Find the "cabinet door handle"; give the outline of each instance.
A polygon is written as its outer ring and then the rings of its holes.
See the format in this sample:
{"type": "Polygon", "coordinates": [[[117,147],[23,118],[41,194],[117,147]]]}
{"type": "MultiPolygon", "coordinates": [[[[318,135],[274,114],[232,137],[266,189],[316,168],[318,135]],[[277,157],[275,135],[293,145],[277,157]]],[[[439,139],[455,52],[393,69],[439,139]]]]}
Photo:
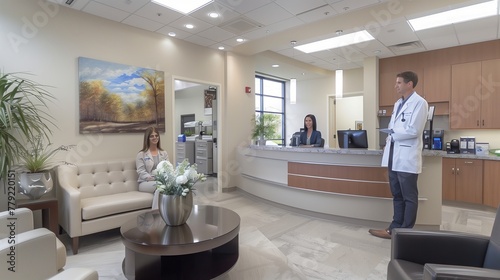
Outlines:
{"type": "Polygon", "coordinates": [[[455,168],[452,168],[452,174],[455,174],[455,168]]]}
{"type": "Polygon", "coordinates": [[[482,126],[484,126],[485,125],[484,120],[483,118],[482,122],[482,126]]]}
{"type": "Polygon", "coordinates": [[[456,170],[456,174],[459,175],[459,173],[460,169],[458,167],[456,170]]]}
{"type": "Polygon", "coordinates": [[[477,121],[477,125],[479,128],[480,124],[480,121],[478,119],[477,121]]]}

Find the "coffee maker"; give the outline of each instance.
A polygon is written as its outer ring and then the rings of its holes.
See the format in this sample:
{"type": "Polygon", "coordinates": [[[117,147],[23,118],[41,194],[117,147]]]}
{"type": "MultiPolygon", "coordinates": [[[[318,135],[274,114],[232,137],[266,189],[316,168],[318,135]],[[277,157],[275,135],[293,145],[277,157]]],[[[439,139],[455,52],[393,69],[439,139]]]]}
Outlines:
{"type": "Polygon", "coordinates": [[[432,134],[431,135],[431,130],[424,130],[423,137],[423,141],[424,149],[435,150],[443,150],[443,148],[444,130],[432,130],[432,134]]]}

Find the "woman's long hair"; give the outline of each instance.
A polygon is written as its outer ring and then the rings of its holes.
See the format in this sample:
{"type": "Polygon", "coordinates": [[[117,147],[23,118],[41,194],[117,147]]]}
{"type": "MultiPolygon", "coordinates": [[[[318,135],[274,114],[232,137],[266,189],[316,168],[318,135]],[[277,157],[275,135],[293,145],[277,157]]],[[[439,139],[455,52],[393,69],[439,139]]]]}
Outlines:
{"type": "Polygon", "coordinates": [[[150,135],[156,132],[157,135],[158,133],[158,139],[157,148],[160,150],[162,150],[160,143],[161,142],[160,135],[158,131],[155,127],[152,126],[147,128],[144,134],[143,147],[141,151],[144,152],[145,152],[149,149],[150,145],[149,139],[150,135]]]}
{"type": "Polygon", "coordinates": [[[307,117],[311,118],[311,119],[313,123],[312,127],[313,131],[316,131],[317,129],[316,119],[314,115],[313,114],[309,114],[304,117],[304,131],[308,132],[307,131],[307,127],[306,126],[305,121],[307,117]]]}

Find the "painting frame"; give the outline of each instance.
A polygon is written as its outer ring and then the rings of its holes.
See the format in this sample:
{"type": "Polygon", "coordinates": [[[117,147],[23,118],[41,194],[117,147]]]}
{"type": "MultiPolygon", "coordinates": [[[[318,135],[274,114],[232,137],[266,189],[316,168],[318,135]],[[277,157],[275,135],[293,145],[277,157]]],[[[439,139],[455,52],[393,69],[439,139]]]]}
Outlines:
{"type": "Polygon", "coordinates": [[[111,62],[84,57],[78,57],[79,123],[79,134],[124,133],[143,133],[149,127],[153,126],[161,133],[165,133],[165,80],[163,71],[111,62]]]}
{"type": "Polygon", "coordinates": [[[363,130],[363,121],[355,121],[355,130],[363,130]]]}

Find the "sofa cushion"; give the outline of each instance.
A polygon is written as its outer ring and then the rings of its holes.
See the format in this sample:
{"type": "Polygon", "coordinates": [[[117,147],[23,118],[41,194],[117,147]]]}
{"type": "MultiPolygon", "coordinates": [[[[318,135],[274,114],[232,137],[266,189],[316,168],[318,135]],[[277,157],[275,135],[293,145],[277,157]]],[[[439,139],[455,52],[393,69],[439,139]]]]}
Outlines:
{"type": "Polygon", "coordinates": [[[132,191],[130,192],[120,193],[102,196],[86,198],[81,200],[82,214],[82,220],[89,220],[102,217],[151,207],[153,194],[145,192],[132,191]]]}

